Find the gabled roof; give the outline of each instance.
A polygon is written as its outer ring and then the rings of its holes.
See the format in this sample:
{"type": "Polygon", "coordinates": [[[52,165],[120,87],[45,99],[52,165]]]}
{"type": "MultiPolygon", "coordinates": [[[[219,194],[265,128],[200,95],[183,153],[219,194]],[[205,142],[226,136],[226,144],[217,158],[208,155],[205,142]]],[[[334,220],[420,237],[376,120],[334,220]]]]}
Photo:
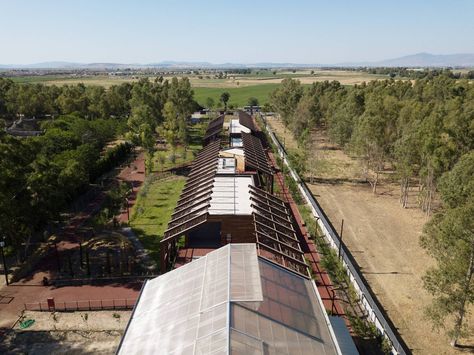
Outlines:
{"type": "Polygon", "coordinates": [[[244,150],[245,164],[251,167],[260,172],[270,175],[274,174],[268,161],[260,139],[250,134],[246,133],[242,133],[243,147],[244,150]]]}
{"type": "Polygon", "coordinates": [[[254,123],[253,119],[250,115],[245,112],[241,111],[238,111],[239,121],[240,124],[246,127],[252,131],[255,132],[257,131],[257,128],[254,123]]]}
{"type": "Polygon", "coordinates": [[[167,229],[161,242],[178,237],[187,231],[207,221],[208,212],[214,180],[218,168],[218,164],[220,145],[220,141],[214,141],[201,150],[191,166],[191,170],[185,185],[183,189],[167,229]]]}
{"type": "Polygon", "coordinates": [[[318,295],[313,281],[301,277],[257,256],[255,244],[229,244],[179,268],[146,282],[143,288],[118,350],[118,354],[136,355],[161,354],[323,354],[329,355],[340,353],[328,319],[318,295]]]}
{"type": "Polygon", "coordinates": [[[206,132],[204,136],[204,142],[205,142],[210,139],[217,136],[222,131],[224,122],[224,115],[222,115],[209,122],[206,132]]]}
{"type": "Polygon", "coordinates": [[[267,258],[305,277],[309,277],[308,267],[305,262],[304,253],[301,249],[297,235],[293,225],[294,221],[290,210],[283,201],[261,189],[254,186],[249,186],[251,205],[253,209],[254,222],[257,246],[260,256],[267,258]]]}

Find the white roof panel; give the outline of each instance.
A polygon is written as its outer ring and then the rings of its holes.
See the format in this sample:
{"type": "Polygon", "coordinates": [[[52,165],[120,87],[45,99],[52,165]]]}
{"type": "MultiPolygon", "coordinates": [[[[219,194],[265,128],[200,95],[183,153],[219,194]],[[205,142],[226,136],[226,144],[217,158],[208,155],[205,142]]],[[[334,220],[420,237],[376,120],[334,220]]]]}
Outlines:
{"type": "Polygon", "coordinates": [[[256,249],[254,244],[229,244],[199,259],[149,281],[145,285],[119,350],[120,354],[227,354],[229,330],[229,305],[231,301],[245,300],[256,302],[263,300],[256,249]],[[232,282],[240,283],[243,289],[230,286],[232,282]],[[252,282],[242,284],[240,280],[248,280],[252,282]]]}
{"type": "Polygon", "coordinates": [[[242,132],[246,133],[250,133],[251,131],[250,129],[240,124],[238,119],[232,119],[230,123],[230,133],[233,134],[241,134],[242,132]]]}
{"type": "Polygon", "coordinates": [[[249,187],[249,185],[254,185],[253,180],[251,176],[217,176],[215,178],[211,196],[210,206],[208,210],[209,214],[214,215],[251,215],[253,210],[251,206],[249,187]]]}

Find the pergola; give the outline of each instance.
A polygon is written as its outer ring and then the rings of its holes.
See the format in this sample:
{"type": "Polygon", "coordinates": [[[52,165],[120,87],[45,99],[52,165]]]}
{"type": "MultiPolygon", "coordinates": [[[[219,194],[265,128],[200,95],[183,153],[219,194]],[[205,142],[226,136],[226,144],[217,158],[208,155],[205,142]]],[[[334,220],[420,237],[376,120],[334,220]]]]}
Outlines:
{"type": "Polygon", "coordinates": [[[266,258],[283,266],[305,277],[309,277],[308,267],[305,262],[304,253],[301,249],[297,235],[293,225],[294,221],[291,212],[284,201],[255,186],[249,186],[253,211],[254,222],[257,248],[260,256],[266,258]]]}
{"type": "Polygon", "coordinates": [[[245,164],[254,169],[258,172],[266,176],[266,186],[270,188],[270,192],[273,192],[273,171],[268,161],[262,144],[260,139],[248,133],[242,133],[242,137],[243,147],[244,152],[245,164]]]}
{"type": "Polygon", "coordinates": [[[220,146],[220,141],[218,140],[210,143],[199,153],[191,166],[191,170],[183,190],[182,191],[176,207],[161,242],[161,267],[164,272],[167,268],[167,263],[171,258],[172,254],[176,252],[176,239],[188,231],[206,222],[208,215],[208,211],[210,204],[212,190],[214,183],[214,178],[218,167],[218,163],[220,146]]]}
{"type": "Polygon", "coordinates": [[[225,115],[220,115],[220,116],[213,120],[209,122],[206,132],[203,138],[204,145],[206,145],[213,141],[217,139],[223,128],[224,120],[225,115]]]}

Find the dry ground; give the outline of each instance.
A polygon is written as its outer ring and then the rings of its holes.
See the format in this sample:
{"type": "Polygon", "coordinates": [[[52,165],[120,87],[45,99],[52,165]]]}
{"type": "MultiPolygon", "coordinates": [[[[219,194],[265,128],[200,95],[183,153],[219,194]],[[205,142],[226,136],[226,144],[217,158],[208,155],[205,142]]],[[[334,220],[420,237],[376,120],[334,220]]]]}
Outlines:
{"type": "MultiPolygon", "coordinates": [[[[314,82],[329,81],[337,80],[344,85],[352,85],[359,84],[373,80],[383,79],[387,79],[387,76],[377,75],[356,71],[332,70],[314,70],[314,74],[310,74],[310,70],[302,70],[295,73],[289,72],[278,72],[275,76],[241,75],[230,76],[224,79],[212,78],[206,78],[205,76],[201,79],[195,75],[183,75],[189,78],[193,87],[222,88],[234,88],[264,84],[278,84],[282,81],[284,77],[292,77],[301,81],[302,84],[310,84],[314,82]]],[[[128,76],[124,77],[103,75],[104,76],[78,77],[61,77],[43,82],[40,76],[37,80],[47,85],[58,85],[83,83],[87,85],[99,85],[108,87],[126,82],[133,82],[138,81],[138,77],[128,76]]],[[[174,75],[165,75],[164,78],[171,79],[174,75]]]]}
{"type": "Polygon", "coordinates": [[[7,332],[0,346],[0,354],[34,354],[38,355],[63,354],[114,354],[131,314],[131,311],[104,311],[82,312],[36,312],[26,311],[23,319],[34,319],[35,323],[25,330],[21,330],[18,323],[14,329],[7,332]]]}
{"type": "MultiPolygon", "coordinates": [[[[363,274],[405,341],[415,354],[453,354],[460,353],[449,347],[447,336],[432,331],[430,326],[423,317],[423,307],[430,302],[430,295],[423,289],[421,278],[433,261],[418,244],[423,226],[428,219],[413,203],[411,208],[403,209],[398,202],[398,185],[389,182],[387,178],[383,179],[377,194],[373,194],[369,185],[364,182],[359,161],[349,157],[341,150],[331,144],[324,134],[314,134],[316,162],[314,167],[320,167],[315,174],[317,182],[308,185],[337,230],[344,218],[344,227],[343,238],[362,270],[363,274]]],[[[285,134],[281,121],[270,119],[270,124],[280,136],[285,134]]],[[[297,146],[288,132],[285,139],[288,149],[297,146]]],[[[472,338],[467,343],[473,344],[472,338]]]]}

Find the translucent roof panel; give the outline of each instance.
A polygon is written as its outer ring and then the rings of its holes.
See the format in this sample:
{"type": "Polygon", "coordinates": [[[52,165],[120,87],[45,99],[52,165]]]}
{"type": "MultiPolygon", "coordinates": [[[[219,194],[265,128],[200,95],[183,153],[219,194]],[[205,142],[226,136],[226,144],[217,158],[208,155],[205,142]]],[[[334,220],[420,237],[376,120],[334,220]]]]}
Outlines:
{"type": "Polygon", "coordinates": [[[209,215],[251,215],[253,210],[251,206],[249,187],[249,185],[253,185],[253,180],[251,176],[216,176],[212,190],[210,204],[208,211],[209,215]]]}
{"type": "Polygon", "coordinates": [[[251,131],[250,129],[244,126],[240,123],[238,119],[232,119],[230,123],[230,125],[229,129],[231,134],[241,134],[242,132],[246,133],[250,133],[251,131]]]}
{"type": "MultiPolygon", "coordinates": [[[[244,152],[242,148],[240,147],[231,147],[233,148],[229,148],[221,150],[221,153],[226,153],[234,155],[243,156],[244,156],[244,152]]],[[[241,138],[237,138],[235,139],[240,139],[241,141],[241,138]]]]}
{"type": "Polygon", "coordinates": [[[231,279],[230,281],[231,301],[263,301],[262,289],[259,269],[258,264],[258,260],[256,256],[256,249],[254,244],[250,244],[250,246],[245,248],[232,248],[231,267],[231,279]]]}
{"type": "Polygon", "coordinates": [[[232,299],[239,300],[243,299],[253,302],[262,301],[262,295],[259,273],[255,244],[230,244],[192,262],[149,281],[144,286],[118,353],[125,354],[227,354],[228,344],[229,305],[232,299]],[[242,285],[243,280],[249,280],[241,287],[231,287],[232,279],[238,285],[242,285]]]}
{"type": "Polygon", "coordinates": [[[231,141],[230,143],[231,147],[243,147],[243,141],[241,137],[231,137],[231,141]]]}
{"type": "Polygon", "coordinates": [[[236,170],[236,162],[235,158],[220,158],[219,157],[217,174],[235,174],[236,170]]]}
{"type": "Polygon", "coordinates": [[[333,342],[323,310],[318,302],[315,286],[311,281],[257,256],[255,244],[229,244],[192,262],[149,281],[145,284],[117,354],[290,354],[336,354],[337,350],[333,342]]]}
{"type": "Polygon", "coordinates": [[[263,259],[258,260],[264,301],[255,303],[241,302],[233,303],[231,307],[231,327],[241,333],[253,338],[260,339],[270,354],[329,354],[337,352],[331,336],[323,310],[317,300],[316,292],[311,281],[263,259]]]}

